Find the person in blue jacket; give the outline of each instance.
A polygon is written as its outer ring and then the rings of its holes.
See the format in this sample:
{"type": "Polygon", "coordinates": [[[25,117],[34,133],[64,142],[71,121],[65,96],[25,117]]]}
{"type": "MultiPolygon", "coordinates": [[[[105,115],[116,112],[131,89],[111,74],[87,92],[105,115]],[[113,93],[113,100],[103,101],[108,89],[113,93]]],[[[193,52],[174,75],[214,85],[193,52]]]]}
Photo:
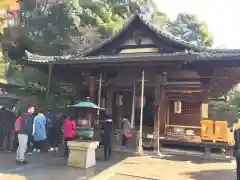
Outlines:
{"type": "Polygon", "coordinates": [[[46,118],[44,114],[43,115],[43,111],[40,110],[38,114],[36,115],[38,116],[35,116],[33,124],[33,136],[35,144],[35,148],[34,151],[40,152],[43,147],[45,143],[47,138],[46,131],[46,118]]]}

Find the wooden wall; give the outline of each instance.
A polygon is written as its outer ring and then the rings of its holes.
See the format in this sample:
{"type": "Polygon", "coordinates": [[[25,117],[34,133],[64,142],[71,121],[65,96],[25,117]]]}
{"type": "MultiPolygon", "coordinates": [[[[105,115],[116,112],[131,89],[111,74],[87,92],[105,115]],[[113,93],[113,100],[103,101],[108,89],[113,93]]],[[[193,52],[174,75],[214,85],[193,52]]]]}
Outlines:
{"type": "Polygon", "coordinates": [[[182,102],[182,112],[179,114],[174,113],[174,105],[173,101],[170,101],[169,122],[169,124],[173,125],[177,125],[194,126],[200,126],[201,116],[201,103],[199,102],[182,102]]]}

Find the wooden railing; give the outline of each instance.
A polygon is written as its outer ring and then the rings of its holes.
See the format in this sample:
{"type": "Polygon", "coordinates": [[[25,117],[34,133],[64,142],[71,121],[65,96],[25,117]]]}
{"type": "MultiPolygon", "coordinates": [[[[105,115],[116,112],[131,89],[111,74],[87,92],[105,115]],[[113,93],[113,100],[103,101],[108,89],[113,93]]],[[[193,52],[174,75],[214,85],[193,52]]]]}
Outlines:
{"type": "Polygon", "coordinates": [[[174,125],[167,125],[169,124],[165,125],[165,135],[166,137],[181,140],[192,141],[197,142],[201,141],[201,139],[199,135],[201,130],[201,127],[199,126],[192,126],[174,125]]]}

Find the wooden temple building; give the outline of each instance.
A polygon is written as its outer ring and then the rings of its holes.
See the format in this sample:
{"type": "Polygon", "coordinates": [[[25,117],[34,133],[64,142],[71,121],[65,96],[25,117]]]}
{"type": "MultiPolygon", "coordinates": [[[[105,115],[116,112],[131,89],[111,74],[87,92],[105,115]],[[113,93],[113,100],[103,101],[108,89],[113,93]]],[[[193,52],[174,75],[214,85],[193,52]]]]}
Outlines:
{"type": "Polygon", "coordinates": [[[90,96],[95,102],[100,104],[107,112],[113,116],[114,126],[117,130],[121,125],[121,120],[124,116],[130,120],[133,128],[138,129],[140,122],[141,110],[140,105],[141,99],[144,105],[143,112],[143,136],[147,138],[147,134],[159,132],[162,139],[173,139],[179,142],[191,141],[190,139],[186,139],[186,134],[191,136],[192,140],[200,143],[204,140],[228,142],[224,137],[227,136],[226,124],[214,128],[214,121],[202,121],[208,119],[207,115],[205,102],[211,97],[218,97],[229,91],[233,86],[237,84],[240,78],[240,50],[212,49],[208,49],[187,43],[154,26],[147,18],[140,14],[135,14],[129,19],[121,30],[98,45],[87,50],[77,55],[55,56],[47,57],[26,52],[27,56],[27,63],[37,67],[39,69],[49,73],[49,77],[56,76],[66,81],[75,85],[77,92],[76,96],[78,100],[90,96]],[[98,98],[99,82],[101,82],[101,98],[98,98]],[[217,129],[218,135],[215,134],[217,129]]]}

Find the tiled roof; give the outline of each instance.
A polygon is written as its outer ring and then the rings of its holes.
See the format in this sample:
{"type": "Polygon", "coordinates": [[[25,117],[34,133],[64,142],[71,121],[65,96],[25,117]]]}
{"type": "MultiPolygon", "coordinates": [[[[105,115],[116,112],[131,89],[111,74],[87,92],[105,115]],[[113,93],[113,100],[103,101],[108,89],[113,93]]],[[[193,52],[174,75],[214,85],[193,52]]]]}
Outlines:
{"type": "Polygon", "coordinates": [[[146,54],[124,54],[109,56],[104,55],[98,56],[88,56],[84,57],[84,56],[76,58],[77,57],[63,56],[54,56],[48,57],[32,54],[26,51],[28,58],[29,61],[35,63],[43,63],[62,64],[66,63],[73,64],[78,64],[83,63],[81,64],[90,63],[104,63],[125,62],[136,62],[163,61],[194,61],[215,60],[234,60],[239,59],[240,61],[240,52],[201,52],[188,51],[184,52],[166,53],[150,54],[146,53],[146,54]]]}
{"type": "Polygon", "coordinates": [[[240,50],[234,51],[229,50],[228,52],[228,50],[224,50],[216,51],[212,50],[214,51],[200,52],[199,55],[199,60],[235,60],[239,59],[240,61],[240,50]]]}
{"type": "Polygon", "coordinates": [[[156,60],[180,60],[185,58],[185,60],[192,58],[191,60],[215,60],[228,59],[226,60],[240,59],[240,50],[214,49],[207,49],[200,46],[194,45],[185,41],[175,37],[171,34],[162,29],[155,26],[143,15],[138,13],[134,15],[126,22],[121,31],[117,32],[113,35],[96,46],[88,49],[84,51],[82,50],[76,51],[76,53],[70,55],[60,56],[43,56],[31,54],[30,52],[26,52],[27,57],[29,61],[36,63],[52,63],[56,64],[69,63],[85,63],[110,62],[123,62],[123,61],[127,62],[133,61],[156,60]],[[94,52],[102,48],[109,43],[120,37],[122,33],[126,31],[131,23],[136,20],[140,20],[142,24],[146,25],[149,29],[156,33],[159,38],[166,40],[176,45],[181,46],[184,52],[167,53],[149,54],[136,54],[126,55],[122,54],[109,56],[104,55],[96,56],[92,56],[93,52],[94,52]]]}
{"type": "Polygon", "coordinates": [[[84,56],[76,58],[77,57],[72,57],[54,56],[48,57],[36,55],[29,52],[26,52],[29,61],[39,63],[48,63],[57,64],[62,62],[75,63],[85,63],[90,61],[95,62],[111,62],[122,61],[128,62],[141,61],[146,61],[146,57],[148,61],[152,61],[157,60],[155,61],[162,60],[174,60],[173,58],[173,57],[177,58],[175,60],[186,60],[187,57],[191,57],[191,59],[195,59],[198,57],[196,52],[183,52],[169,53],[149,54],[123,54],[111,56],[102,55],[100,56],[84,56]]]}

